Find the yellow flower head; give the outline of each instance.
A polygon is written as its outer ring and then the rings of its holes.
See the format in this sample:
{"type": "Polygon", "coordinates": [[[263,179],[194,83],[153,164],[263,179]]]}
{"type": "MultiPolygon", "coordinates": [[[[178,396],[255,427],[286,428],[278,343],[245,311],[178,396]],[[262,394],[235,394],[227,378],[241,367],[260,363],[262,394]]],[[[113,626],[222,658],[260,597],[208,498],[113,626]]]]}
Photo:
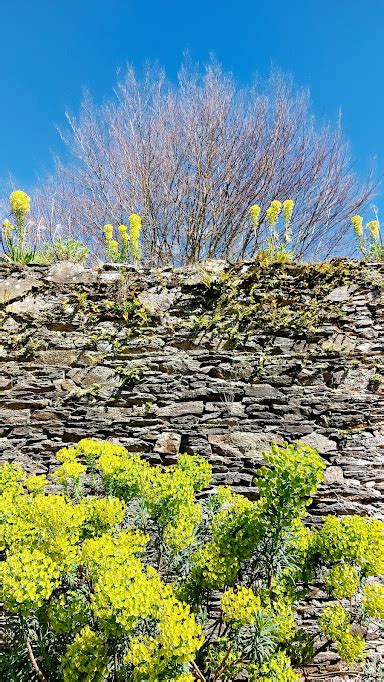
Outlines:
{"type": "Polygon", "coordinates": [[[373,240],[377,242],[378,240],[379,242],[380,232],[380,225],[378,220],[372,220],[367,223],[367,228],[369,231],[373,240]]]}
{"type": "Polygon", "coordinates": [[[374,582],[366,585],[363,592],[362,603],[368,615],[374,618],[384,619],[384,585],[374,582]]]}
{"type": "Polygon", "coordinates": [[[111,240],[113,235],[113,226],[110,224],[106,224],[103,229],[104,234],[107,241],[111,240]]]}
{"type": "Polygon", "coordinates": [[[126,233],[128,228],[127,227],[126,225],[122,224],[123,225],[119,225],[118,229],[121,235],[125,234],[126,233]]]}
{"type": "Polygon", "coordinates": [[[22,213],[24,214],[30,212],[30,197],[24,192],[20,190],[15,190],[17,191],[12,192],[10,196],[10,202],[11,208],[13,213],[22,213]]]}
{"type": "Polygon", "coordinates": [[[294,201],[289,199],[283,202],[283,213],[284,217],[285,225],[288,226],[290,225],[292,218],[294,206],[294,201]]]}
{"type": "Polygon", "coordinates": [[[2,226],[4,234],[5,237],[8,238],[11,236],[13,230],[15,229],[13,224],[8,220],[4,220],[2,223],[2,226]]]}
{"type": "Polygon", "coordinates": [[[356,215],[352,216],[351,220],[353,227],[355,233],[357,237],[362,237],[363,233],[363,220],[362,216],[356,214],[356,215]]]}
{"type": "Polygon", "coordinates": [[[131,230],[131,235],[132,239],[137,238],[138,238],[141,228],[141,217],[137,214],[131,214],[129,217],[130,226],[131,230]]]}
{"type": "Polygon", "coordinates": [[[273,200],[275,201],[272,201],[266,213],[266,217],[270,227],[273,228],[277,224],[281,210],[282,206],[281,202],[277,200],[273,200]]]}
{"type": "Polygon", "coordinates": [[[134,262],[139,261],[141,257],[140,235],[141,227],[141,217],[137,214],[131,214],[129,218],[130,226],[131,255],[134,262]]]}
{"type": "Polygon", "coordinates": [[[119,250],[119,245],[117,240],[111,239],[109,241],[109,246],[110,254],[113,255],[113,256],[118,254],[119,250]]]}
{"type": "Polygon", "coordinates": [[[252,222],[254,228],[257,228],[259,223],[259,218],[261,209],[259,205],[255,204],[250,207],[250,211],[249,211],[251,216],[252,222]]]}
{"type": "Polygon", "coordinates": [[[45,487],[49,482],[45,474],[40,475],[32,475],[28,477],[25,484],[27,489],[30,493],[40,493],[45,487]]]}
{"type": "Polygon", "coordinates": [[[240,585],[236,592],[233,588],[229,588],[222,596],[221,601],[221,606],[225,621],[232,621],[242,625],[251,623],[254,619],[256,615],[260,610],[261,606],[260,598],[249,588],[240,585]]]}

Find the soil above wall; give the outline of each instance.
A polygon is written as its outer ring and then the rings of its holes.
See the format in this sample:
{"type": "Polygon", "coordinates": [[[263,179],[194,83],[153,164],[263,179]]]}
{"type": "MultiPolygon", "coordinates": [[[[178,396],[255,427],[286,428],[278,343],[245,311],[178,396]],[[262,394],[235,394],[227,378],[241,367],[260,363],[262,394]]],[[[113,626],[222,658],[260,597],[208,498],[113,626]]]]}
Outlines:
{"type": "MultiPolygon", "coordinates": [[[[383,495],[384,399],[383,310],[384,265],[342,260],[320,265],[272,265],[266,268],[251,262],[232,266],[220,261],[207,261],[185,269],[139,270],[110,265],[92,270],[70,263],[19,268],[0,265],[0,445],[0,460],[21,462],[27,471],[50,473],[57,467],[54,455],[57,449],[86,437],[113,439],[158,464],[173,463],[179,452],[197,452],[209,458],[214,470],[213,485],[229,484],[253,499],[258,493],[253,484],[254,471],[262,462],[262,453],[272,441],[301,440],[314,446],[327,462],[326,477],[311,508],[311,521],[315,523],[325,514],[369,514],[381,516],[383,495]]],[[[313,600],[303,606],[301,617],[310,627],[323,595],[314,589],[313,600]]],[[[372,651],[380,649],[379,637],[374,634],[368,644],[372,651]]],[[[319,663],[330,664],[338,658],[327,653],[319,663]]]]}

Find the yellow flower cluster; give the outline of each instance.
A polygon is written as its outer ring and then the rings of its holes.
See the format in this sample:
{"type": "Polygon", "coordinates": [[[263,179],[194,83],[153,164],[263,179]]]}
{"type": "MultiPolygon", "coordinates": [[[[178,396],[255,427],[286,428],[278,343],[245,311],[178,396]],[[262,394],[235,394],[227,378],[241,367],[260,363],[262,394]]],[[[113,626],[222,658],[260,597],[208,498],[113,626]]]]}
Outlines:
{"type": "Polygon", "coordinates": [[[23,494],[23,487],[22,483],[26,480],[27,477],[22,468],[15,464],[3,463],[0,468],[0,495],[5,495],[9,498],[22,494],[23,494]]]}
{"type": "Polygon", "coordinates": [[[2,222],[2,226],[5,239],[9,240],[10,239],[15,228],[13,224],[8,220],[7,219],[2,222]]]}
{"type": "Polygon", "coordinates": [[[364,587],[362,599],[362,603],[367,614],[373,618],[384,619],[384,585],[376,582],[373,582],[368,584],[364,587]]]}
{"type": "Polygon", "coordinates": [[[252,221],[253,227],[254,227],[256,231],[259,225],[259,220],[260,216],[261,208],[258,204],[255,204],[250,207],[250,213],[252,221]]]}
{"type": "Polygon", "coordinates": [[[379,241],[380,235],[380,225],[378,220],[373,220],[368,222],[366,226],[370,233],[373,241],[379,241]]]}
{"type": "Polygon", "coordinates": [[[121,525],[125,517],[126,505],[122,500],[115,498],[98,498],[90,497],[83,500],[82,504],[85,509],[86,518],[85,527],[85,532],[92,536],[99,535],[107,531],[112,531],[121,525]]]}
{"type": "Polygon", "coordinates": [[[48,610],[48,619],[51,626],[56,633],[61,634],[70,632],[76,633],[90,621],[91,612],[89,604],[84,593],[79,591],[72,590],[66,593],[63,593],[51,600],[48,610]]]}
{"type": "Polygon", "coordinates": [[[273,200],[270,205],[266,212],[266,217],[269,225],[271,229],[275,227],[278,221],[281,211],[282,207],[282,203],[277,200],[273,200]]]}
{"type": "Polygon", "coordinates": [[[354,231],[357,238],[357,244],[360,251],[363,255],[365,260],[369,261],[373,260],[382,261],[384,257],[384,247],[382,238],[380,232],[380,223],[377,217],[377,210],[373,209],[376,215],[376,219],[367,222],[366,227],[368,238],[364,231],[363,220],[362,216],[358,215],[352,216],[351,220],[354,231]]]}
{"type": "Polygon", "coordinates": [[[44,553],[36,549],[31,550],[19,548],[13,552],[9,554],[6,560],[0,563],[0,598],[7,610],[28,615],[43,604],[50,596],[60,581],[60,570],[56,562],[44,553]]]}
{"type": "Polygon", "coordinates": [[[41,493],[49,482],[45,474],[41,475],[32,475],[28,477],[25,483],[27,490],[31,493],[41,493]]]}
{"type": "Polygon", "coordinates": [[[323,525],[318,534],[317,547],[320,554],[327,561],[334,562],[345,561],[360,566],[363,576],[378,575],[384,573],[384,524],[376,519],[354,516],[346,516],[339,518],[331,515],[326,517],[323,525]]]}
{"type": "Polygon", "coordinates": [[[144,501],[150,515],[163,528],[163,539],[175,553],[193,543],[195,526],[201,520],[201,505],[195,501],[195,492],[207,486],[211,480],[212,472],[211,466],[204,458],[194,455],[180,455],[178,464],[170,467],[163,471],[152,467],[138,455],[130,454],[125,450],[119,454],[115,451],[108,453],[103,453],[99,458],[96,465],[104,480],[107,490],[117,492],[127,499],[134,497],[139,497],[144,501]]]}
{"type": "Polygon", "coordinates": [[[220,549],[214,541],[208,541],[197,549],[192,556],[192,579],[199,585],[206,589],[219,589],[227,585],[232,585],[235,581],[239,570],[240,562],[236,557],[222,553],[220,549]]]}
{"type": "Polygon", "coordinates": [[[87,467],[79,462],[73,460],[65,462],[54,472],[53,478],[57,481],[63,485],[64,485],[70,481],[80,482],[78,481],[86,475],[87,467]]]}
{"type": "Polygon", "coordinates": [[[27,214],[30,210],[30,203],[31,199],[26,193],[20,190],[16,190],[11,193],[9,198],[11,207],[13,213],[18,214],[27,214]]]}
{"type": "Polygon", "coordinates": [[[360,583],[359,573],[356,567],[343,563],[332,566],[325,579],[326,586],[333,596],[337,598],[337,599],[350,598],[356,593],[360,583]]]}
{"type": "Polygon", "coordinates": [[[360,663],[364,661],[366,657],[364,649],[365,643],[362,637],[352,634],[350,630],[350,617],[341,604],[332,604],[325,607],[321,612],[318,623],[321,631],[331,640],[336,642],[339,655],[343,660],[349,664],[360,663]]]}
{"type": "Polygon", "coordinates": [[[95,462],[97,458],[103,455],[122,455],[128,453],[125,447],[112,443],[109,441],[100,441],[92,439],[81,439],[75,446],[68,448],[63,448],[57,451],[56,457],[60,462],[73,461],[78,457],[83,457],[89,465],[95,462]]]}
{"type": "Polygon", "coordinates": [[[356,214],[356,215],[352,216],[351,220],[355,234],[359,238],[363,236],[363,220],[362,216],[356,214]]]}
{"type": "Polygon", "coordinates": [[[114,238],[114,227],[110,224],[106,224],[103,229],[104,236],[106,241],[106,252],[107,258],[113,262],[127,262],[130,258],[134,262],[140,260],[141,256],[140,238],[141,226],[141,217],[137,214],[131,214],[129,217],[130,229],[128,234],[128,228],[124,223],[118,226],[117,231],[120,238],[120,242],[114,238]]]}
{"type": "Polygon", "coordinates": [[[282,206],[284,219],[285,229],[285,243],[288,244],[292,241],[291,226],[292,219],[294,207],[294,201],[289,199],[284,201],[282,206]]]}
{"type": "Polygon", "coordinates": [[[299,674],[295,673],[291,666],[291,662],[287,655],[282,651],[277,651],[266,663],[258,664],[253,664],[248,666],[249,678],[249,682],[300,682],[302,678],[299,674]]]}
{"type": "Polygon", "coordinates": [[[74,680],[84,680],[84,682],[102,682],[108,678],[108,656],[106,638],[101,634],[92,630],[87,624],[76,636],[74,642],[68,646],[63,658],[61,667],[63,675],[63,682],[74,682],[74,680]]]}
{"type": "Polygon", "coordinates": [[[240,586],[237,590],[230,588],[222,595],[221,602],[221,609],[223,613],[225,622],[231,622],[237,626],[248,624],[252,622],[257,614],[260,610],[261,606],[260,598],[254,594],[253,590],[244,586],[240,586]]]}
{"type": "Polygon", "coordinates": [[[196,652],[202,645],[204,641],[201,626],[196,624],[194,616],[190,614],[189,607],[176,600],[170,595],[162,595],[157,601],[157,621],[158,635],[145,638],[140,636],[135,637],[130,640],[128,652],[124,660],[128,664],[134,666],[134,680],[146,679],[155,682],[159,679],[173,679],[182,682],[186,682],[192,677],[187,673],[183,673],[175,677],[165,676],[167,669],[172,669],[176,665],[186,664],[194,660],[196,652]]]}
{"type": "Polygon", "coordinates": [[[129,216],[130,228],[130,246],[131,256],[134,263],[140,260],[141,256],[140,236],[141,228],[141,217],[137,214],[133,214],[129,216]]]}
{"type": "Polygon", "coordinates": [[[259,504],[252,502],[240,495],[233,494],[229,489],[224,487],[218,490],[218,496],[222,504],[222,508],[215,516],[212,523],[212,539],[199,547],[192,555],[192,574],[195,580],[203,586],[209,589],[220,588],[235,582],[241,561],[249,559],[260,538],[261,527],[259,521],[259,504]]]}
{"type": "Polygon", "coordinates": [[[284,201],[282,206],[283,210],[284,220],[286,226],[289,226],[292,220],[293,213],[294,207],[294,201],[290,199],[288,199],[284,201]]]}
{"type": "MultiPolygon", "coordinates": [[[[100,576],[102,572],[108,571],[126,563],[133,563],[133,559],[136,558],[142,554],[149,540],[149,536],[139,531],[128,529],[115,536],[104,534],[100,537],[86,539],[83,543],[81,549],[81,561],[91,579],[96,579],[100,576]]],[[[140,562],[136,564],[140,569],[140,562]]]]}

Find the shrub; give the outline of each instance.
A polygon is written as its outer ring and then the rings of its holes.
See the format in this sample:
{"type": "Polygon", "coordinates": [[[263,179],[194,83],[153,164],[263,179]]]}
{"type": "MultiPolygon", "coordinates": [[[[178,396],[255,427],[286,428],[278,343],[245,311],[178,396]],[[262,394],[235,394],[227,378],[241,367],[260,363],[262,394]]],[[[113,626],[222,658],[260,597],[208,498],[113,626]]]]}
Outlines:
{"type": "Polygon", "coordinates": [[[380,571],[384,555],[381,523],[362,517],[327,518],[318,530],[304,525],[306,509],[323,477],[324,463],[314,449],[304,444],[272,446],[255,478],[261,496],[255,503],[223,486],[203,499],[199,493],[211,483],[211,466],[199,455],[180,455],[178,463],[166,468],[153,467],[139,456],[114,443],[86,439],[57,453],[60,464],[53,478],[63,487],[59,492],[45,493],[46,476],[27,477],[19,466],[6,464],[0,469],[0,596],[6,615],[5,645],[0,654],[0,679],[30,680],[33,674],[43,681],[72,682],[120,681],[177,682],[233,680],[244,670],[250,680],[299,681],[298,669],[311,661],[317,650],[334,641],[341,657],[349,664],[361,664],[365,658],[365,642],[352,626],[383,615],[381,584],[366,580],[380,571]],[[327,588],[330,599],[320,614],[317,634],[311,635],[297,626],[295,616],[298,600],[304,598],[314,580],[327,588]],[[87,494],[90,485],[96,493],[87,494]]]}

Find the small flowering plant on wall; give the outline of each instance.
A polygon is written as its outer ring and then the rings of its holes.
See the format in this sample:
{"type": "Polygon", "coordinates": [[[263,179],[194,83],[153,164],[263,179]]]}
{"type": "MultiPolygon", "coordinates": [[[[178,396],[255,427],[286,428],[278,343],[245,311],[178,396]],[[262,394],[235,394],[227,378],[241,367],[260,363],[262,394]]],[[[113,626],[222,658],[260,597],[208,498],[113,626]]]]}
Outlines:
{"type": "Polygon", "coordinates": [[[109,262],[120,263],[130,263],[136,266],[141,258],[141,250],[140,237],[142,224],[141,217],[137,214],[131,214],[129,217],[129,232],[127,226],[122,224],[115,228],[110,224],[106,224],[103,229],[105,240],[105,251],[106,257],[109,262]]]}
{"type": "Polygon", "coordinates": [[[366,657],[364,634],[369,624],[384,616],[384,587],[374,579],[384,568],[383,525],[377,520],[358,516],[326,517],[317,530],[305,525],[306,510],[323,477],[325,465],[315,450],[304,444],[272,446],[255,478],[260,498],[254,502],[224,486],[205,498],[199,493],[211,485],[212,467],[202,456],[181,454],[176,464],[161,469],[114,443],[85,439],[56,453],[60,464],[54,475],[55,491],[50,493],[46,476],[28,476],[15,464],[4,464],[0,470],[0,596],[6,624],[0,655],[0,680],[52,682],[229,682],[245,676],[251,682],[298,682],[317,653],[333,646],[348,667],[360,668],[366,657]],[[315,630],[305,631],[298,624],[297,607],[314,586],[323,587],[325,602],[315,630]]]}
{"type": "Polygon", "coordinates": [[[375,209],[376,218],[366,223],[365,228],[362,216],[358,215],[354,215],[351,220],[359,251],[367,261],[380,261],[384,260],[384,244],[381,234],[380,223],[378,217],[377,210],[375,209]]]}
{"type": "Polygon", "coordinates": [[[262,207],[258,204],[251,205],[250,214],[254,231],[254,238],[256,247],[259,246],[260,235],[262,227],[266,225],[267,231],[266,244],[257,249],[255,257],[262,262],[292,262],[295,253],[288,248],[292,241],[292,222],[294,206],[294,200],[288,199],[282,202],[278,200],[273,200],[265,211],[265,213],[262,220],[262,207]],[[283,230],[278,231],[278,224],[282,216],[283,222],[283,230]]]}
{"type": "Polygon", "coordinates": [[[20,190],[16,190],[10,194],[11,219],[13,217],[13,223],[7,219],[3,221],[2,226],[1,238],[4,255],[0,257],[3,262],[12,262],[22,264],[26,264],[30,263],[34,260],[35,252],[28,244],[27,223],[27,215],[30,211],[30,197],[24,192],[20,190]]]}
{"type": "Polygon", "coordinates": [[[13,221],[6,219],[2,222],[1,241],[3,253],[0,257],[0,261],[8,263],[15,263],[20,265],[37,264],[49,264],[54,262],[66,260],[83,263],[88,258],[89,250],[82,242],[71,237],[63,238],[60,234],[50,235],[50,242],[40,240],[41,225],[27,219],[30,209],[31,198],[24,191],[16,190],[11,193],[9,198],[11,210],[10,217],[13,221]]]}

